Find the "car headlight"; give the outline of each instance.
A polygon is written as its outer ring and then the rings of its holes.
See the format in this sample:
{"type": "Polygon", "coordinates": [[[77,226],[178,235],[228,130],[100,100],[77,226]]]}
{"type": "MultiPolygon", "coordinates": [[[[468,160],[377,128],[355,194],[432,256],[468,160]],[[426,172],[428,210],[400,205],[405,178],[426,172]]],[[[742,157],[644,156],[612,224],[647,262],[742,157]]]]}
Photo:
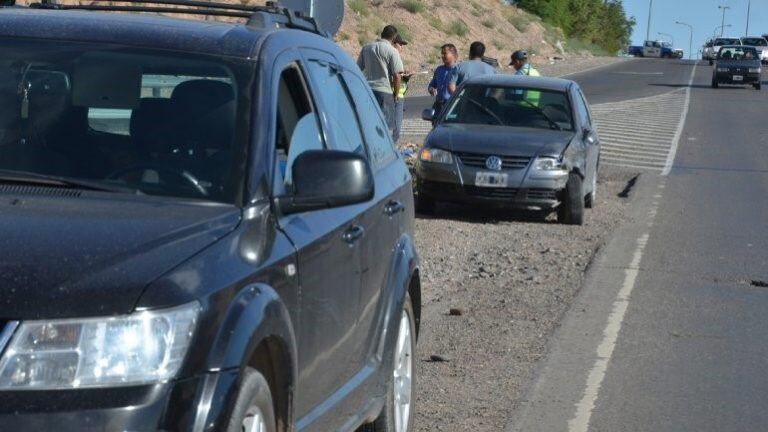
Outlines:
{"type": "Polygon", "coordinates": [[[431,148],[423,148],[419,154],[420,160],[430,162],[436,163],[451,164],[453,161],[453,157],[451,153],[447,151],[439,149],[431,148]]]}
{"type": "Polygon", "coordinates": [[[188,348],[200,309],[199,303],[195,302],[171,309],[139,312],[127,316],[113,317],[22,322],[17,329],[0,362],[0,390],[69,389],[87,387],[104,387],[134,385],[163,381],[173,378],[179,370],[188,348]]]}
{"type": "Polygon", "coordinates": [[[749,73],[761,73],[761,68],[749,68],[749,73]]]}
{"type": "Polygon", "coordinates": [[[729,68],[717,68],[717,72],[729,72],[729,68]]]}
{"type": "Polygon", "coordinates": [[[549,157],[539,157],[534,161],[533,168],[534,170],[543,171],[558,171],[563,169],[562,163],[558,159],[549,157]]]}

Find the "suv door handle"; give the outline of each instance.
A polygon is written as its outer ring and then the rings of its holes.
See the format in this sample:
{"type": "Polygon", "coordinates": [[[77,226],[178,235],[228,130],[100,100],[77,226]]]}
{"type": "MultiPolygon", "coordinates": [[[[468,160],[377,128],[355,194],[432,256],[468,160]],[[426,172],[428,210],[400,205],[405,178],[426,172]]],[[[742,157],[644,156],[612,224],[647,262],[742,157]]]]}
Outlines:
{"type": "Polygon", "coordinates": [[[384,208],[384,213],[388,216],[393,216],[396,214],[405,210],[405,206],[401,202],[392,200],[388,202],[384,208]]]}
{"type": "Polygon", "coordinates": [[[347,244],[352,244],[356,243],[359,239],[363,237],[365,231],[363,227],[358,225],[355,225],[346,230],[342,236],[342,238],[347,244]]]}

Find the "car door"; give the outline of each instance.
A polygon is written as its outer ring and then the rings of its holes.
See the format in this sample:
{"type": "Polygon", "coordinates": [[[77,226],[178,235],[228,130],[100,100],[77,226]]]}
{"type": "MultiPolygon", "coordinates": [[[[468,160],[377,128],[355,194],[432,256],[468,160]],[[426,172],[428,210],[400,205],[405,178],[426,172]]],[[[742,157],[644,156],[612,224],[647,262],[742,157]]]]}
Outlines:
{"type": "Polygon", "coordinates": [[[588,130],[589,133],[582,135],[586,151],[586,168],[585,179],[588,183],[591,193],[591,187],[597,179],[597,168],[599,160],[600,144],[600,140],[595,126],[592,120],[588,104],[584,95],[581,89],[576,86],[575,95],[577,111],[581,124],[581,131],[588,130]]]}
{"type": "MultiPolygon", "coordinates": [[[[360,282],[360,252],[358,243],[363,229],[358,225],[362,206],[347,206],[286,216],[278,215],[279,226],[297,248],[298,273],[300,290],[299,301],[299,324],[295,330],[298,344],[298,383],[295,395],[296,418],[299,423],[308,422],[315,416],[313,412],[354,376],[359,368],[353,354],[358,350],[357,341],[350,337],[357,323],[360,282]]],[[[277,90],[272,112],[275,126],[273,176],[273,195],[290,194],[292,177],[292,163],[302,151],[327,149],[329,138],[320,114],[324,109],[317,98],[313,98],[306,67],[297,53],[285,53],[276,64],[274,85],[277,90]]]]}
{"type": "MultiPolygon", "coordinates": [[[[392,263],[393,253],[401,231],[401,221],[409,203],[406,194],[413,194],[408,182],[410,174],[398,156],[382,114],[366,82],[358,74],[345,70],[343,77],[355,105],[357,118],[362,129],[375,178],[375,195],[374,202],[363,215],[363,223],[368,234],[363,241],[362,258],[363,277],[360,301],[361,309],[360,320],[361,336],[363,341],[374,341],[381,334],[384,302],[388,293],[388,271],[392,263]]],[[[368,360],[372,362],[376,347],[369,343],[367,352],[368,360]]]]}

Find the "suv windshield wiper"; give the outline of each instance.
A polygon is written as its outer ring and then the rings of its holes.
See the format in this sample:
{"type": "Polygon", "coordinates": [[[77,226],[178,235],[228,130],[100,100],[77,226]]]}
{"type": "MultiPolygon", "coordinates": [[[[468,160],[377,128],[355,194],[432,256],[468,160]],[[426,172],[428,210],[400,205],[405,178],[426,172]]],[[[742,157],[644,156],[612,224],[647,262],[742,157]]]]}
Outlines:
{"type": "Polygon", "coordinates": [[[0,183],[7,183],[26,184],[53,187],[72,189],[80,189],[97,191],[140,194],[141,192],[137,189],[132,188],[108,185],[102,183],[56,176],[42,174],[24,171],[0,169],[0,183]]]}
{"type": "Polygon", "coordinates": [[[549,122],[551,126],[555,128],[556,130],[561,131],[563,130],[561,126],[559,125],[553,120],[539,107],[527,100],[523,99],[520,100],[533,108],[549,122]]]}

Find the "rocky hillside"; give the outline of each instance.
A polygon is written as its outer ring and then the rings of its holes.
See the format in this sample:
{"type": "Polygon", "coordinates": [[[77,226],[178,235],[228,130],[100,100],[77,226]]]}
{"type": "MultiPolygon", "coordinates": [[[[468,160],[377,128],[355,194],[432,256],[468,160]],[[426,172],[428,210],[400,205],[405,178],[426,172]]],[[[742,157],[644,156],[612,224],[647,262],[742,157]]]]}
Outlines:
{"type": "Polygon", "coordinates": [[[488,56],[498,58],[504,66],[511,52],[517,49],[525,49],[534,56],[534,63],[540,64],[555,56],[564,57],[575,55],[591,55],[592,48],[576,41],[565,41],[561,31],[544,23],[537,17],[499,0],[345,0],[345,19],[336,39],[354,58],[363,44],[375,39],[385,24],[394,24],[410,43],[404,56],[406,67],[412,70],[427,69],[439,63],[439,47],[446,42],[454,43],[459,49],[461,58],[466,57],[470,42],[477,40],[486,43],[488,56]]]}

